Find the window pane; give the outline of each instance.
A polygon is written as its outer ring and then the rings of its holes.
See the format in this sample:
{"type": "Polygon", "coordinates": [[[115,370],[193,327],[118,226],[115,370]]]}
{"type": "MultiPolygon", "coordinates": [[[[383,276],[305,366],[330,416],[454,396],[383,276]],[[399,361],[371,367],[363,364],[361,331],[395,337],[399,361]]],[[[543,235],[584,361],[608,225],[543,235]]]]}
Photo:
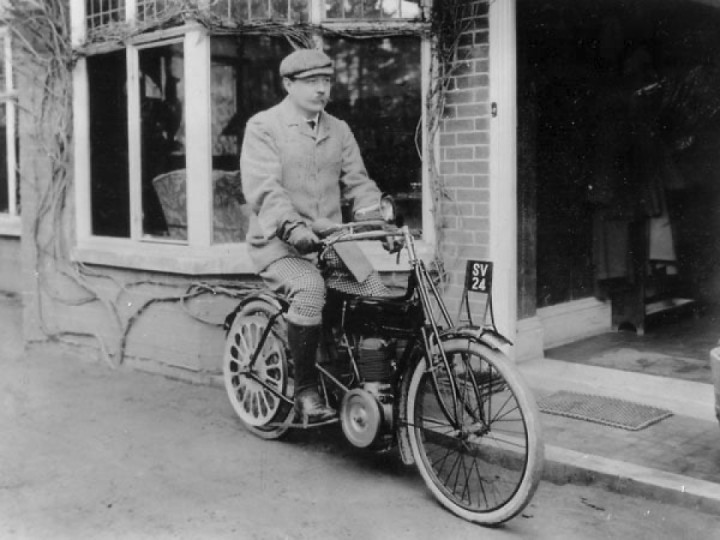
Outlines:
{"type": "Polygon", "coordinates": [[[293,22],[307,22],[309,19],[309,0],[290,0],[290,16],[293,22]]]}
{"type": "Polygon", "coordinates": [[[125,0],[86,0],[86,18],[87,28],[91,29],[110,24],[110,23],[124,21],[125,17],[125,0]]]}
{"type": "Polygon", "coordinates": [[[93,235],[120,237],[130,237],[130,221],[128,159],[126,72],[125,51],[111,53],[91,56],[87,60],[88,78],[90,98],[90,156],[91,178],[91,211],[92,231],[93,235]]]}
{"type": "Polygon", "coordinates": [[[265,36],[213,36],[211,43],[212,56],[211,69],[211,104],[212,126],[214,217],[214,243],[244,241],[249,211],[242,195],[239,173],[239,154],[246,122],[252,115],[281,101],[285,95],[278,71],[279,62],[292,50],[286,39],[265,36]]]}
{"type": "Polygon", "coordinates": [[[142,230],[144,235],[165,236],[176,239],[187,240],[187,219],[185,159],[185,131],[183,115],[184,105],[184,60],[182,44],[176,43],[158,47],[146,48],[139,51],[141,114],[142,210],[142,230]]]}
{"type": "Polygon", "coordinates": [[[307,22],[309,17],[309,0],[218,0],[210,3],[209,8],[212,13],[220,17],[234,20],[265,19],[271,18],[280,21],[307,22]]]}
{"type": "Polygon", "coordinates": [[[421,10],[419,6],[419,0],[327,0],[325,3],[325,19],[385,19],[402,18],[409,19],[420,18],[421,14],[421,10]]]}
{"type": "Polygon", "coordinates": [[[170,6],[171,2],[168,0],[137,0],[137,19],[142,22],[151,21],[154,19],[162,17],[164,12],[170,6]]]}
{"type": "Polygon", "coordinates": [[[225,19],[246,20],[248,17],[248,0],[220,0],[210,4],[209,8],[212,14],[225,19]]]}
{"type": "Polygon", "coordinates": [[[327,111],[348,122],[358,141],[369,174],[378,184],[383,191],[394,195],[406,224],[419,232],[421,225],[421,160],[416,147],[415,135],[422,113],[421,88],[420,39],[415,37],[394,37],[368,40],[326,40],[328,54],[335,59],[336,81],[327,111]]]}
{"type": "Polygon", "coordinates": [[[251,0],[251,19],[265,19],[269,17],[268,0],[251,0]]]}
{"type": "Polygon", "coordinates": [[[7,170],[8,166],[7,141],[7,103],[0,103],[0,211],[5,213],[9,211],[9,184],[7,170]]]}

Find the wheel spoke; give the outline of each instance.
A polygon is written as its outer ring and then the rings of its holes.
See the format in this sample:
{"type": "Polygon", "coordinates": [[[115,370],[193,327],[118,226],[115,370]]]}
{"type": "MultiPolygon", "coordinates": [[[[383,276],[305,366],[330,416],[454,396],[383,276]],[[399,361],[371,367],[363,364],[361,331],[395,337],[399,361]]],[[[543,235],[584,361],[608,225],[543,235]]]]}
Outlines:
{"type": "MultiPolygon", "coordinates": [[[[234,409],[242,423],[253,432],[265,438],[276,438],[288,430],[285,421],[292,410],[291,401],[281,398],[286,391],[288,384],[287,360],[285,356],[285,346],[274,329],[265,335],[267,325],[274,313],[262,311],[256,312],[240,312],[236,317],[230,330],[224,360],[223,373],[228,396],[234,409]]],[[[261,308],[266,308],[264,303],[261,308]]]]}
{"type": "MultiPolygon", "coordinates": [[[[456,339],[456,348],[444,351],[454,371],[448,373],[442,364],[437,364],[428,372],[424,363],[418,366],[411,380],[410,410],[408,414],[413,452],[423,477],[441,502],[457,514],[479,523],[498,523],[516,515],[528,501],[539,480],[537,460],[532,461],[533,471],[529,470],[531,450],[530,444],[537,444],[537,439],[528,435],[527,413],[519,400],[518,392],[528,392],[515,378],[506,377],[513,367],[497,353],[477,354],[466,341],[456,339]],[[453,386],[451,377],[456,378],[453,386]]],[[[532,420],[537,422],[537,413],[533,412],[532,420]]]]}

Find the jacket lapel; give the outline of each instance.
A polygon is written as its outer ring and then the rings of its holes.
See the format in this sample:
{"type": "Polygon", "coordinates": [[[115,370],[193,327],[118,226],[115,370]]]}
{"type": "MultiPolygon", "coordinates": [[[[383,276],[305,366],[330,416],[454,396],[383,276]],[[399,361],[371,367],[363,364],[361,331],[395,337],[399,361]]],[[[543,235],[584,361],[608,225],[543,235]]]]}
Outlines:
{"type": "Polygon", "coordinates": [[[319,122],[317,138],[318,143],[326,139],[330,136],[330,131],[327,119],[325,118],[325,114],[326,113],[322,112],[319,117],[319,122]]]}

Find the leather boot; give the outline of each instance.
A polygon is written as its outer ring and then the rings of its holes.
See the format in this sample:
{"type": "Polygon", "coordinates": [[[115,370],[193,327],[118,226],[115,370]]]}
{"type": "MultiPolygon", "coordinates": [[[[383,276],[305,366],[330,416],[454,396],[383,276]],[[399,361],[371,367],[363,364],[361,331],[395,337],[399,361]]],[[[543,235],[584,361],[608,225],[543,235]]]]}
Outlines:
{"type": "Polygon", "coordinates": [[[313,326],[304,326],[288,323],[288,342],[294,363],[295,397],[295,411],[303,424],[321,422],[333,418],[336,414],[335,410],[325,404],[317,391],[317,373],[315,364],[321,328],[319,325],[313,326]]]}

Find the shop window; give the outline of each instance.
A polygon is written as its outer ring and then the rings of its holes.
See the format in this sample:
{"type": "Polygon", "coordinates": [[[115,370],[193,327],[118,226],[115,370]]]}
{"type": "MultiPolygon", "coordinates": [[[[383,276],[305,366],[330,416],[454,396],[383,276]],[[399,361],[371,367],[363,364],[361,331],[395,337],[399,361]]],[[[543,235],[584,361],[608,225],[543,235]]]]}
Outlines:
{"type": "Polygon", "coordinates": [[[422,163],[416,139],[422,114],[420,38],[415,37],[390,37],[364,40],[326,39],[326,50],[336,63],[336,80],[331,101],[327,108],[329,112],[348,122],[358,142],[369,174],[383,191],[394,196],[405,222],[418,236],[421,232],[422,220],[421,209],[422,163]]]}
{"type": "Polygon", "coordinates": [[[11,232],[18,229],[17,222],[13,228],[11,221],[16,220],[20,210],[20,195],[17,165],[19,146],[17,136],[17,115],[16,94],[13,81],[11,44],[9,35],[2,29],[0,29],[0,81],[0,232],[11,232]]]}
{"type": "Polygon", "coordinates": [[[184,76],[182,43],[173,43],[160,46],[140,48],[137,52],[137,75],[139,103],[139,186],[140,202],[135,213],[130,194],[133,181],[131,177],[127,113],[128,109],[127,61],[125,51],[94,55],[88,59],[88,76],[90,103],[90,151],[92,230],[93,235],[130,238],[133,213],[137,214],[141,237],[161,237],[187,241],[187,228],[185,174],[185,142],[183,116],[184,102],[183,82],[184,76]]]}
{"type": "MultiPolygon", "coordinates": [[[[325,49],[336,62],[336,79],[327,111],[348,122],[358,142],[369,174],[384,192],[393,194],[407,223],[419,234],[421,226],[421,161],[415,139],[422,112],[421,85],[420,39],[412,36],[360,40],[326,39],[325,49]]],[[[211,91],[213,169],[231,171],[238,169],[240,148],[245,124],[252,115],[280,102],[285,94],[277,68],[280,62],[291,50],[286,40],[267,36],[243,37],[216,36],[212,38],[211,91]]],[[[215,205],[215,241],[224,236],[216,229],[223,225],[223,219],[217,214],[228,211],[215,205]]]]}
{"type": "MultiPolygon", "coordinates": [[[[245,124],[252,115],[281,101],[285,95],[278,69],[281,60],[293,50],[290,41],[279,34],[216,34],[197,27],[164,29],[155,42],[149,33],[125,44],[89,48],[76,73],[76,128],[79,141],[86,140],[89,153],[78,147],[76,157],[79,258],[87,262],[202,273],[251,271],[244,242],[250,212],[242,193],[239,158],[245,124]]],[[[422,169],[420,129],[423,107],[422,72],[430,67],[422,64],[423,38],[419,35],[378,36],[356,39],[317,34],[316,41],[336,60],[337,76],[328,112],[348,122],[356,136],[369,173],[384,191],[395,195],[407,223],[422,236],[422,169]]],[[[223,6],[233,18],[244,9],[249,20],[256,15],[294,21],[311,16],[315,23],[337,17],[342,28],[367,24],[359,18],[392,19],[418,16],[418,2],[389,1],[360,4],[346,1],[346,10],[337,3],[314,0],[212,2],[205,7],[218,15],[223,6]],[[383,13],[366,10],[370,4],[383,13]]],[[[172,4],[163,0],[134,0],[134,18],[155,17],[172,4]]],[[[125,3],[87,2],[84,15],[90,17],[89,5],[104,6],[106,19],[125,3]]]]}
{"type": "Polygon", "coordinates": [[[214,36],[211,40],[211,132],[213,199],[213,242],[220,243],[244,241],[250,212],[242,194],[241,179],[239,175],[239,155],[246,122],[253,114],[279,103],[285,95],[278,69],[279,62],[293,50],[287,40],[268,36],[248,36],[244,37],[214,36]]]}
{"type": "Polygon", "coordinates": [[[184,68],[183,47],[180,42],[165,45],[142,48],[138,52],[140,112],[140,137],[142,236],[163,237],[186,241],[188,234],[185,142],[184,111],[184,68]]]}

